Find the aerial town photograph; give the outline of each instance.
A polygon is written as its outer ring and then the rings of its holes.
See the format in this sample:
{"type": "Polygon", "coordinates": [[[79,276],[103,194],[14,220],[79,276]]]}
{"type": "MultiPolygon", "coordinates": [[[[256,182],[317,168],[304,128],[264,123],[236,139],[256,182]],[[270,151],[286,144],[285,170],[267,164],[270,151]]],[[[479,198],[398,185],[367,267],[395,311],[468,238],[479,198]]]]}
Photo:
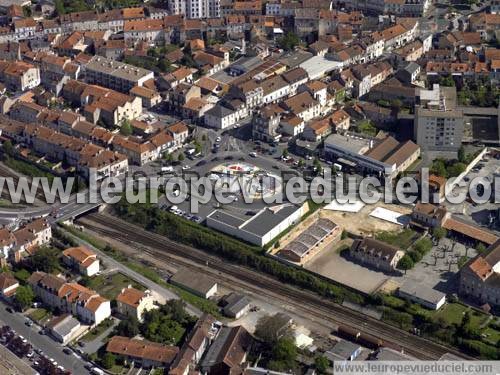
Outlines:
{"type": "Polygon", "coordinates": [[[286,375],[366,374],[371,375],[500,375],[500,0],[0,0],[0,375],[286,375]]]}

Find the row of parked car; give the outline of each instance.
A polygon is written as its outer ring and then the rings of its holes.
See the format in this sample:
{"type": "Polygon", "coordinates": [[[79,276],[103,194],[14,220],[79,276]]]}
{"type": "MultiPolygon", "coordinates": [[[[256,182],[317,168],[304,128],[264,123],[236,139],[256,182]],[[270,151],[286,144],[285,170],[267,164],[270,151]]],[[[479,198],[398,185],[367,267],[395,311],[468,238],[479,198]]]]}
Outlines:
{"type": "Polygon", "coordinates": [[[186,219],[197,223],[201,223],[202,222],[202,218],[196,215],[193,215],[180,209],[176,206],[175,205],[168,208],[168,211],[178,216],[184,217],[186,219]]]}
{"type": "Polygon", "coordinates": [[[61,375],[71,375],[71,372],[66,370],[53,359],[45,355],[45,354],[40,348],[35,348],[21,335],[17,335],[16,331],[6,324],[0,328],[0,343],[20,358],[25,358],[31,362],[31,366],[39,372],[39,374],[61,375]]]}

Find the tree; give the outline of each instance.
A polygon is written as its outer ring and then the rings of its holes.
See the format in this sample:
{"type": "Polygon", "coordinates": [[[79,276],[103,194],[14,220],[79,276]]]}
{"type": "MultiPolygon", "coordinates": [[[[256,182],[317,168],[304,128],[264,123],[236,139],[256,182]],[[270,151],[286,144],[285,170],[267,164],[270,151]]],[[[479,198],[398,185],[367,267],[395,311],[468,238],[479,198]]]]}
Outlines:
{"type": "Polygon", "coordinates": [[[300,40],[298,36],[294,33],[292,32],[288,32],[285,36],[279,39],[278,42],[279,47],[286,51],[288,51],[293,50],[296,46],[300,44],[300,40]]]}
{"type": "Polygon", "coordinates": [[[315,367],[318,373],[322,374],[326,374],[330,366],[330,363],[328,359],[324,356],[320,355],[315,357],[315,367]]]}
{"type": "Polygon", "coordinates": [[[136,318],[132,317],[125,320],[121,320],[119,324],[117,325],[116,330],[116,334],[121,336],[132,337],[136,336],[140,333],[140,329],[138,320],[136,318]]]}
{"type": "Polygon", "coordinates": [[[410,269],[413,268],[414,264],[414,262],[411,257],[407,254],[405,254],[399,261],[397,265],[397,268],[401,270],[404,270],[405,272],[410,269]]]}
{"type": "Polygon", "coordinates": [[[24,310],[30,306],[33,302],[35,296],[33,291],[29,285],[25,285],[27,286],[19,286],[16,291],[16,293],[14,299],[16,305],[22,310],[24,310]]]}
{"type": "Polygon", "coordinates": [[[163,155],[164,160],[169,164],[171,164],[173,161],[173,157],[171,153],[165,152],[163,155]]]}
{"type": "Polygon", "coordinates": [[[439,227],[435,227],[432,232],[433,237],[438,241],[447,236],[447,231],[445,228],[439,227]]]}
{"type": "Polygon", "coordinates": [[[485,252],[486,250],[486,248],[484,244],[482,243],[478,243],[476,247],[475,246],[475,251],[476,249],[477,253],[481,254],[485,252]]]}
{"type": "Polygon", "coordinates": [[[62,0],[55,0],[54,4],[55,6],[55,11],[57,15],[62,15],[66,13],[66,10],[64,5],[64,1],[62,0]]]}
{"type": "Polygon", "coordinates": [[[288,337],[284,337],[279,339],[275,345],[272,350],[272,360],[282,363],[287,370],[295,367],[295,363],[297,358],[297,348],[293,339],[288,337]]]}
{"type": "Polygon", "coordinates": [[[422,255],[424,255],[432,249],[433,244],[431,240],[429,238],[425,237],[416,242],[414,246],[414,249],[422,255]]]}
{"type": "Polygon", "coordinates": [[[165,58],[160,58],[158,62],[158,68],[160,71],[165,73],[170,71],[171,69],[171,63],[165,58]]]}
{"type": "Polygon", "coordinates": [[[370,136],[375,136],[377,132],[377,130],[373,125],[370,120],[363,120],[358,123],[357,128],[358,132],[370,136]]]}
{"type": "Polygon", "coordinates": [[[177,158],[178,162],[181,162],[185,160],[184,154],[182,153],[180,153],[177,158]]]}
{"type": "Polygon", "coordinates": [[[14,152],[14,148],[12,142],[10,140],[6,140],[3,144],[2,146],[4,151],[7,155],[12,155],[14,152]]]}
{"type": "Polygon", "coordinates": [[[445,177],[445,179],[448,175],[445,162],[443,159],[437,159],[435,160],[434,160],[431,166],[431,173],[432,173],[438,176],[445,177]]]}
{"type": "Polygon", "coordinates": [[[201,143],[200,145],[197,141],[195,144],[195,154],[200,154],[202,152],[202,148],[201,143]]]}
{"type": "Polygon", "coordinates": [[[30,264],[32,269],[35,270],[42,271],[47,273],[51,273],[55,271],[59,266],[57,250],[49,247],[43,247],[36,251],[35,253],[30,259],[30,264]]]}
{"type": "Polygon", "coordinates": [[[418,263],[422,258],[422,254],[420,252],[416,251],[409,251],[408,254],[414,263],[418,263]]]}
{"type": "Polygon", "coordinates": [[[122,123],[122,124],[120,128],[120,133],[125,136],[129,136],[132,135],[133,131],[131,124],[126,118],[122,123]]]}
{"type": "Polygon", "coordinates": [[[466,167],[467,166],[463,163],[459,162],[451,165],[447,168],[447,173],[448,177],[454,177],[458,176],[465,171],[466,167]]]}
{"type": "Polygon", "coordinates": [[[112,353],[108,352],[104,354],[104,355],[101,362],[103,367],[106,369],[110,369],[115,365],[116,361],[116,356],[112,353]]]}
{"type": "Polygon", "coordinates": [[[288,321],[281,315],[277,314],[272,316],[265,316],[260,318],[257,323],[255,333],[256,336],[269,346],[272,347],[278,342],[278,340],[284,337],[289,337],[291,334],[290,328],[288,326],[288,321]]]}
{"type": "Polygon", "coordinates": [[[455,81],[454,81],[452,76],[447,76],[445,77],[441,77],[440,81],[440,85],[448,87],[455,87],[455,81]]]}
{"type": "Polygon", "coordinates": [[[467,158],[466,155],[464,146],[462,145],[459,149],[457,155],[459,162],[464,163],[466,163],[467,158]]]}
{"type": "Polygon", "coordinates": [[[290,154],[289,153],[288,149],[284,149],[282,153],[283,158],[284,157],[286,157],[290,154]]]}

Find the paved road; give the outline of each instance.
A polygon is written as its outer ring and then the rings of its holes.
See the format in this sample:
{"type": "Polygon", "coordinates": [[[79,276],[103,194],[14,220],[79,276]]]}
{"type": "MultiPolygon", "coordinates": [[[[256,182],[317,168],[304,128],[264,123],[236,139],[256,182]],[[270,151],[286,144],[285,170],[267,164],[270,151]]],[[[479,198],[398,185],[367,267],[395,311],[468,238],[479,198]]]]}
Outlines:
{"type": "MultiPolygon", "coordinates": [[[[85,241],[84,241],[68,232],[63,230],[67,235],[71,237],[80,244],[92,249],[98,256],[101,261],[105,264],[107,268],[111,268],[115,269],[145,286],[149,290],[158,294],[167,300],[174,299],[179,299],[179,296],[168,289],[157,284],[140,274],[132,270],[109,256],[85,241]]],[[[194,306],[188,305],[186,307],[187,312],[198,317],[201,316],[202,312],[194,306]]]]}
{"type": "Polygon", "coordinates": [[[35,348],[41,349],[48,356],[52,358],[60,365],[74,374],[87,374],[88,372],[84,367],[85,361],[73,355],[67,355],[62,352],[63,346],[45,335],[38,334],[38,329],[35,324],[31,327],[27,327],[24,323],[26,319],[24,316],[19,313],[10,313],[5,310],[6,305],[2,302],[0,305],[0,321],[2,325],[8,325],[15,330],[18,335],[22,335],[35,348]]]}

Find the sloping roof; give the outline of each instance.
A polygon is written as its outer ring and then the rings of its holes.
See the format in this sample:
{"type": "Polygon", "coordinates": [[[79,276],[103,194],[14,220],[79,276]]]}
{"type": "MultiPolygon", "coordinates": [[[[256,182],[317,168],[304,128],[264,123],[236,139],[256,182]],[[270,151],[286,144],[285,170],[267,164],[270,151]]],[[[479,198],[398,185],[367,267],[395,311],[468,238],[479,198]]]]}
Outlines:
{"type": "Polygon", "coordinates": [[[180,285],[192,290],[196,291],[204,295],[208,293],[216,284],[217,286],[217,281],[205,275],[201,274],[196,274],[186,269],[179,269],[171,278],[170,280],[172,283],[180,285]]]}
{"type": "Polygon", "coordinates": [[[460,221],[455,218],[448,218],[443,224],[444,229],[452,230],[474,239],[485,243],[489,245],[495,243],[499,238],[493,233],[472,224],[467,223],[460,221]]]}
{"type": "Polygon", "coordinates": [[[78,246],[80,247],[75,247],[69,248],[63,251],[63,255],[70,257],[77,261],[77,262],[82,263],[88,259],[90,257],[95,258],[96,254],[92,251],[86,247],[82,246],[78,246]]]}
{"type": "Polygon", "coordinates": [[[365,238],[361,240],[355,240],[351,247],[351,251],[359,252],[360,251],[366,254],[371,254],[372,256],[384,259],[388,262],[392,261],[392,260],[401,250],[396,247],[375,239],[371,238],[365,238]]]}
{"type": "Polygon", "coordinates": [[[10,274],[6,272],[4,272],[0,274],[0,290],[4,290],[17,284],[18,284],[18,281],[10,274]]]}
{"type": "Polygon", "coordinates": [[[168,364],[172,362],[179,351],[179,347],[163,345],[145,340],[130,339],[126,337],[118,336],[114,336],[109,341],[106,347],[106,351],[120,355],[129,356],[137,358],[141,358],[168,364]]]}
{"type": "Polygon", "coordinates": [[[143,291],[138,290],[132,287],[128,287],[123,289],[122,290],[118,295],[116,298],[116,301],[119,302],[135,307],[138,307],[141,301],[146,295],[143,291]]]}

